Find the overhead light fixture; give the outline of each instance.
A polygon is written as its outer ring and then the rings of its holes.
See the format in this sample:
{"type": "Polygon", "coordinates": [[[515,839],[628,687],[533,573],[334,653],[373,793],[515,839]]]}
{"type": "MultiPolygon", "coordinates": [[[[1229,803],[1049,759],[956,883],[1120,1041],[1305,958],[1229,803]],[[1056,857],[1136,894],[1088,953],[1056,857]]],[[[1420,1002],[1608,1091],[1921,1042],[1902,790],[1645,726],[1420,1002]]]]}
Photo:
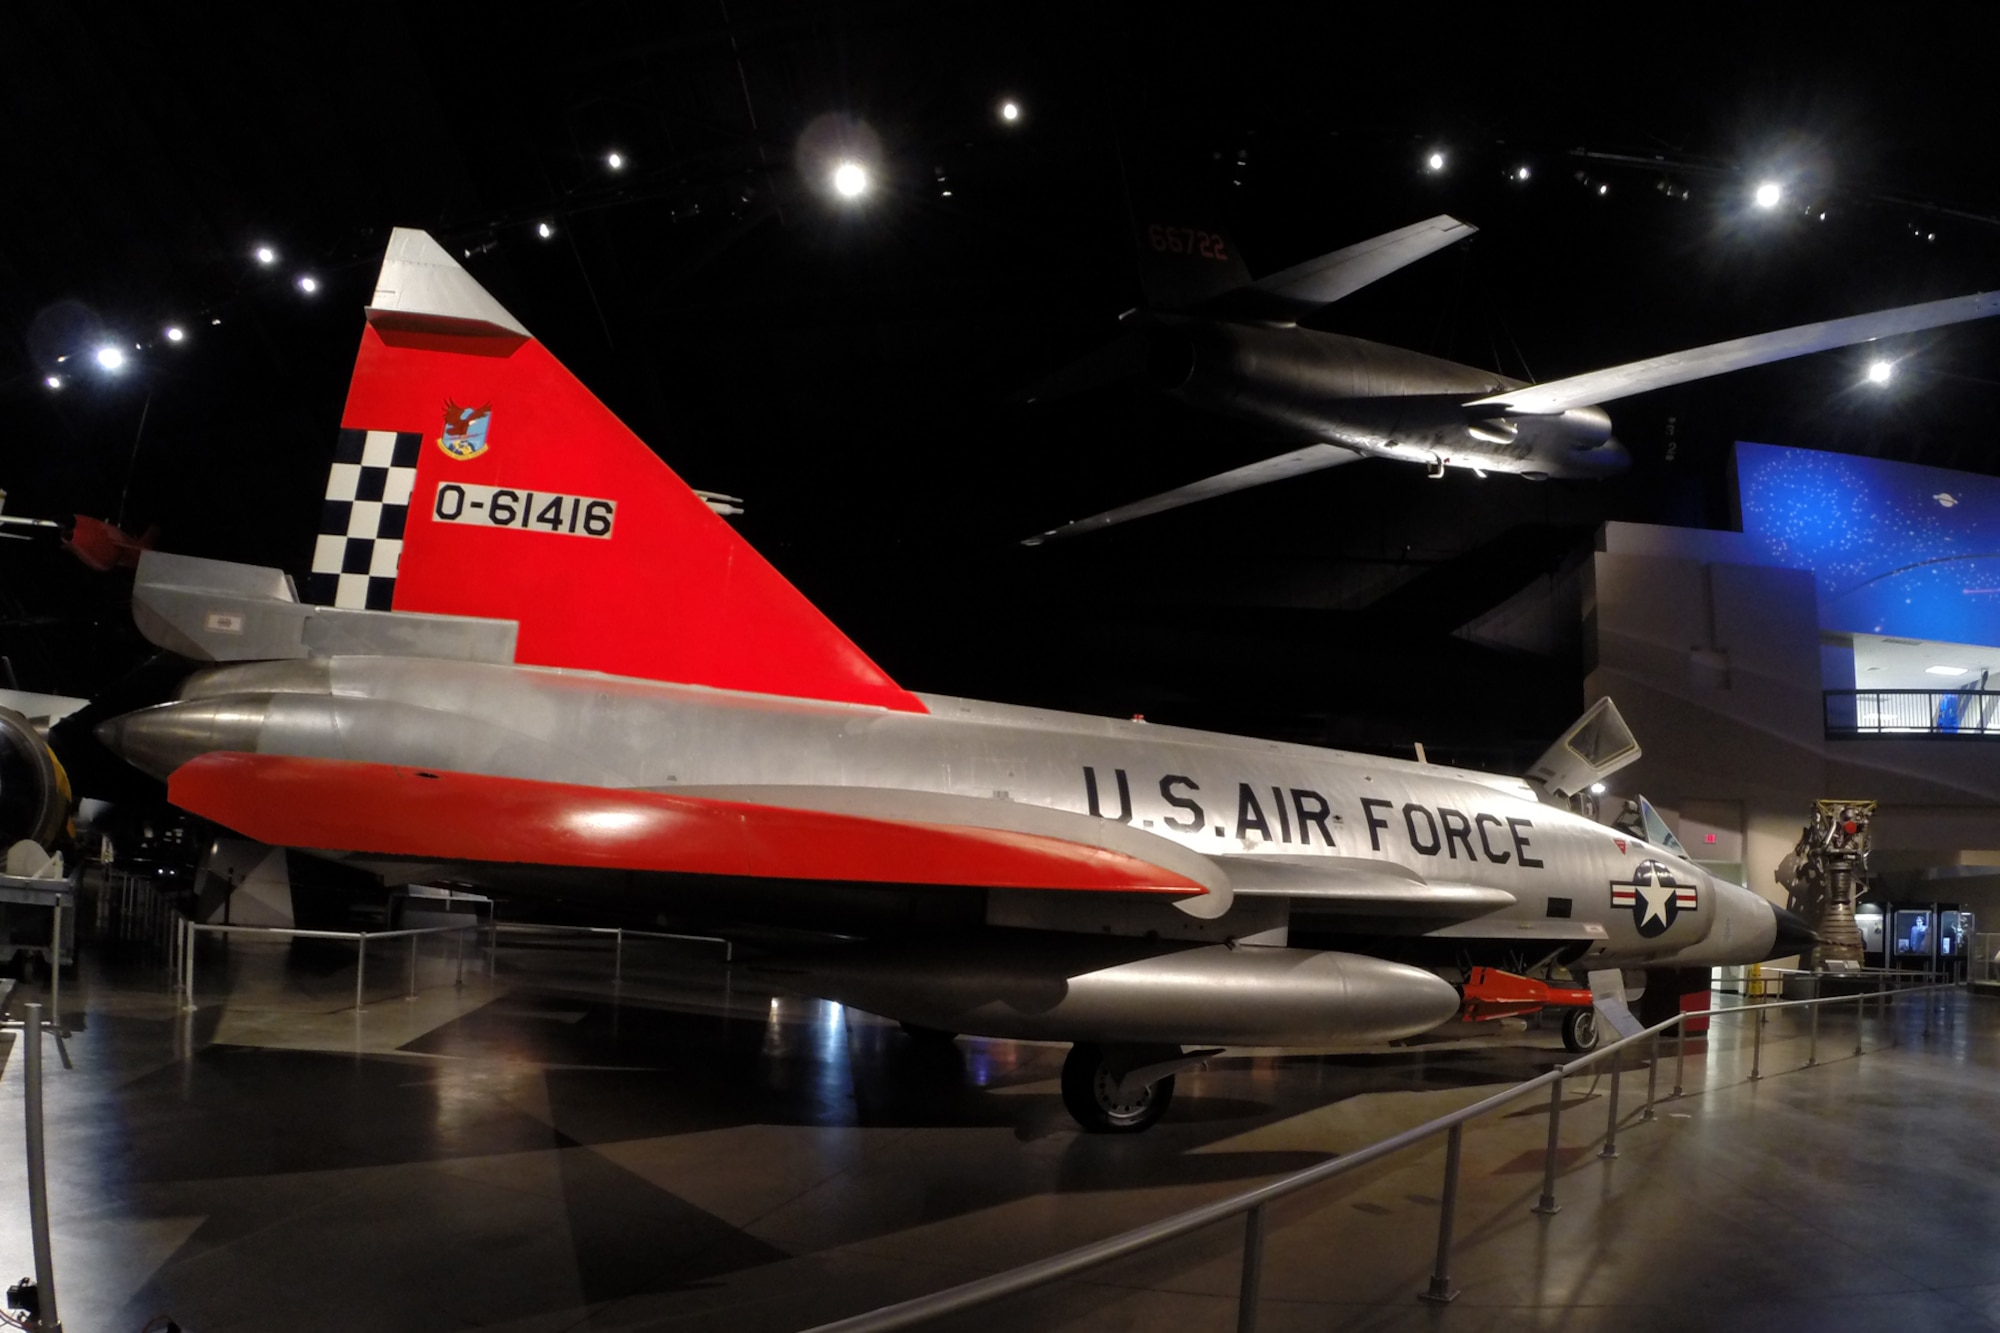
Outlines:
{"type": "Polygon", "coordinates": [[[1446,165],[1446,155],[1440,151],[1432,151],[1426,159],[1426,169],[1433,173],[1438,173],[1443,171],[1446,165]]]}
{"type": "Polygon", "coordinates": [[[611,151],[606,156],[605,160],[608,167],[614,171],[622,170],[625,165],[625,159],[619,151],[611,151]]]}
{"type": "Polygon", "coordinates": [[[866,192],[870,184],[868,172],[861,164],[850,159],[841,161],[832,172],[831,181],[836,192],[844,198],[854,199],[866,192]]]}
{"type": "Polygon", "coordinates": [[[1018,122],[1021,116],[1021,109],[1017,102],[1011,99],[1006,99],[1000,104],[999,115],[1002,121],[1010,124],[1018,122]]]}
{"type": "Polygon", "coordinates": [[[124,353],[120,348],[108,345],[98,349],[95,354],[96,361],[103,369],[111,371],[119,370],[125,364],[126,358],[124,353]]]}
{"type": "Polygon", "coordinates": [[[183,342],[186,336],[184,330],[178,326],[170,326],[164,330],[164,335],[168,341],[176,343],[183,342]]]}
{"type": "Polygon", "coordinates": [[[1522,165],[1515,170],[1514,177],[1517,181],[1527,181],[1530,177],[1531,173],[1530,168],[1526,165],[1522,165]]]}
{"type": "Polygon", "coordinates": [[[1779,183],[1772,181],[1763,181],[1756,186],[1753,197],[1756,205],[1760,208],[1768,210],[1776,207],[1783,197],[1783,188],[1779,183]]]}
{"type": "Polygon", "coordinates": [[[57,375],[52,374],[45,377],[44,383],[49,388],[53,390],[62,388],[63,382],[61,377],[57,375]]]}
{"type": "Polygon", "coordinates": [[[1608,184],[1601,183],[1597,187],[1596,192],[1600,197],[1608,195],[1608,184]]]}
{"type": "Polygon", "coordinates": [[[268,266],[276,263],[277,253],[270,245],[259,245],[254,252],[254,256],[260,264],[268,266]]]}
{"type": "Polygon", "coordinates": [[[319,287],[317,279],[310,275],[302,275],[297,280],[296,284],[300,291],[309,295],[315,293],[319,287]]]}
{"type": "Polygon", "coordinates": [[[1970,668],[1965,667],[1945,665],[1932,665],[1924,670],[1926,674],[1948,677],[1954,677],[1968,674],[1970,668]]]}
{"type": "Polygon", "coordinates": [[[1866,374],[1868,382],[1879,385],[1888,383],[1893,373],[1893,364],[1886,360],[1875,360],[1868,366],[1866,374]]]}
{"type": "Polygon", "coordinates": [[[555,233],[555,229],[550,222],[544,221],[537,224],[536,231],[537,235],[544,240],[551,239],[555,233]]]}

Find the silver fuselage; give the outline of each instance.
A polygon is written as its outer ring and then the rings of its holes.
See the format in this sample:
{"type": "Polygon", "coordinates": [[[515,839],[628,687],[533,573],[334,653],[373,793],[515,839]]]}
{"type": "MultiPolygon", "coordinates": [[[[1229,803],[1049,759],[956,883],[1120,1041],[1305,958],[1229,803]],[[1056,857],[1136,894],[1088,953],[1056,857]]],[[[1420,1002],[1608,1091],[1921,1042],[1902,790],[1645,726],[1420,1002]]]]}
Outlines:
{"type": "Polygon", "coordinates": [[[1146,724],[927,695],[928,714],[756,695],[561,670],[391,657],[335,657],[217,667],[195,673],[176,701],[114,720],[101,734],[124,757],[161,777],[201,754],[224,751],[366,761],[597,787],[649,789],[784,804],[803,791],[878,793],[892,811],[898,792],[1015,803],[1115,821],[1213,861],[1245,886],[1221,917],[1208,921],[1163,901],[1110,901],[1111,895],[990,895],[989,922],[1130,936],[1279,942],[1312,900],[1257,891],[1262,866],[1282,868],[1290,883],[1317,865],[1347,873],[1372,864],[1408,873],[1439,889],[1501,890],[1512,903],[1444,926],[1390,922],[1391,928],[1447,940],[1486,940],[1566,950],[1588,968],[1652,964],[1707,965],[1765,957],[1776,921],[1763,898],[1714,878],[1677,854],[1538,801],[1525,782],[1445,767],[1146,724]],[[1616,886],[1650,863],[1692,889],[1694,905],[1643,936],[1630,905],[1614,906],[1616,886]]]}

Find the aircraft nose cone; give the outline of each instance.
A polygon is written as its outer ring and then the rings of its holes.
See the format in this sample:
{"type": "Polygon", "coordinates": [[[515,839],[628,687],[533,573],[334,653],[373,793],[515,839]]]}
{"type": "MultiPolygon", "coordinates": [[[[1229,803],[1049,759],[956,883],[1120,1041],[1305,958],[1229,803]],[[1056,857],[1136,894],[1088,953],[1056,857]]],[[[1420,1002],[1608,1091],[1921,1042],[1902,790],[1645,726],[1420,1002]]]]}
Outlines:
{"type": "Polygon", "coordinates": [[[1787,909],[1773,905],[1772,910],[1776,923],[1776,934],[1770,951],[1765,960],[1807,954],[1820,938],[1805,919],[1787,909]]]}
{"type": "Polygon", "coordinates": [[[107,749],[143,771],[163,780],[181,765],[201,754],[217,750],[254,751],[268,705],[267,698],[247,697],[164,704],[117,716],[99,725],[94,733],[107,749]]]}

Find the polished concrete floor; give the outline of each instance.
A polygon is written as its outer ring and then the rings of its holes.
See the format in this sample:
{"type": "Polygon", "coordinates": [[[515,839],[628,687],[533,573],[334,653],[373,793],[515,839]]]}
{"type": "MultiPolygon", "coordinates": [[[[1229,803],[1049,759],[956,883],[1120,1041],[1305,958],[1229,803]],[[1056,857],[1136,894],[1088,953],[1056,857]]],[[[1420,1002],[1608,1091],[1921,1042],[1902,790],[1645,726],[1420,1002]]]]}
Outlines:
{"type": "MultiPolygon", "coordinates": [[[[1352,1150],[1546,1069],[1563,1055],[1552,1034],[1531,1031],[1394,1052],[1227,1057],[1184,1077],[1168,1120],[1137,1138],[1082,1135],[1060,1109],[1057,1046],[969,1040],[928,1046],[867,1015],[757,990],[695,946],[630,945],[618,984],[602,942],[516,940],[469,959],[462,989],[448,956],[422,959],[419,995],[404,1000],[405,958],[383,945],[365,1012],[354,1013],[352,957],[256,943],[204,944],[195,1013],[179,1015],[161,969],[90,956],[64,990],[72,1071],[46,1047],[55,1264],[64,1325],[75,1333],[136,1329],[163,1312],[193,1333],[263,1330],[795,1330],[1046,1256],[1352,1150]]],[[[1800,1021],[1773,1017],[1753,1084],[1748,1022],[1735,1021],[1686,1061],[1686,1095],[1640,1121],[1645,1072],[1625,1074],[1618,1158],[1601,1160],[1608,1080],[1581,1075],[1565,1087],[1558,1215],[1535,1216],[1548,1102],[1521,1103],[1468,1129],[1449,1306],[1422,1303],[1439,1218],[1441,1139],[1330,1183],[1274,1209],[1259,1327],[1264,1330],[1976,1329],[2000,1327],[2000,1147],[1991,1128],[2000,1078],[2000,1001],[1954,993],[1932,1008],[1868,1015],[1858,1059],[1852,1013],[1827,1019],[1813,1069],[1800,1021]]],[[[1233,1329],[1242,1227],[1232,1223],[938,1326],[944,1329],[1233,1329]]],[[[13,1035],[0,1076],[0,1278],[31,1272],[22,1163],[20,1049],[13,1035]]]]}

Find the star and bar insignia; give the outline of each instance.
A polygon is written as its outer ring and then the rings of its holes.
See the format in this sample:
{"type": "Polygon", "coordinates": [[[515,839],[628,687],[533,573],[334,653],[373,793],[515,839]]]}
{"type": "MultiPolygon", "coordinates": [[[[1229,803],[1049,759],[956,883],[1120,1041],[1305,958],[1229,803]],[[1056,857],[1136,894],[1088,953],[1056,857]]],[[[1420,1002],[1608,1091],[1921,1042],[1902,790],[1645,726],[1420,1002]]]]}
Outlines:
{"type": "Polygon", "coordinates": [[[1668,868],[1656,861],[1647,861],[1638,866],[1631,881],[1610,881],[1610,901],[1613,908],[1628,908],[1632,911],[1635,927],[1642,937],[1653,938],[1667,932],[1681,912],[1699,910],[1699,894],[1696,886],[1679,882],[1668,868]]]}

